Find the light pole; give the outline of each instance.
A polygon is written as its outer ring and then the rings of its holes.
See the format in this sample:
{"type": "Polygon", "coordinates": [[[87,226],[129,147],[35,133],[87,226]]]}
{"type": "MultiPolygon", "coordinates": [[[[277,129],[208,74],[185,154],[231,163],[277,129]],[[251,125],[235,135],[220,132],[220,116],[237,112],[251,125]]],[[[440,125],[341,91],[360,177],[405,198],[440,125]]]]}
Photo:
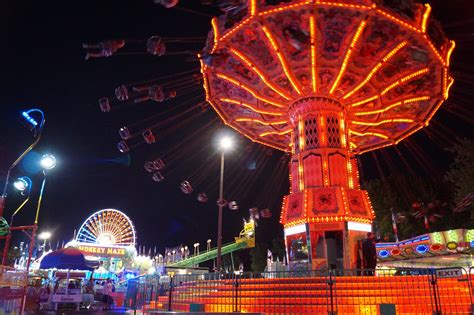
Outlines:
{"type": "Polygon", "coordinates": [[[50,154],[46,154],[41,157],[40,164],[43,169],[43,176],[44,174],[43,180],[40,191],[39,199],[38,200],[36,212],[35,219],[32,229],[29,249],[29,253],[26,268],[26,272],[28,273],[31,261],[31,258],[34,245],[35,237],[38,225],[38,220],[42,202],[47,175],[47,172],[52,169],[56,166],[56,158],[50,154]]]}
{"type": "Polygon", "coordinates": [[[22,195],[26,195],[27,198],[23,201],[20,205],[13,213],[11,217],[10,224],[10,226],[13,226],[13,221],[15,216],[24,206],[29,200],[32,187],[32,181],[28,176],[24,176],[19,178],[13,184],[16,189],[20,191],[22,195]]]}
{"type": "MultiPolygon", "coordinates": [[[[26,195],[27,197],[14,212],[11,217],[10,224],[10,232],[13,225],[14,216],[24,207],[29,200],[32,186],[32,182],[30,178],[26,176],[17,179],[13,184],[16,189],[20,191],[22,195],[26,195]]],[[[7,263],[8,253],[11,237],[11,233],[8,233],[3,250],[1,263],[4,265],[7,263]]]]}
{"type": "Polygon", "coordinates": [[[221,152],[220,180],[219,188],[218,211],[218,222],[217,245],[217,259],[216,268],[219,273],[221,271],[222,259],[221,255],[222,253],[222,215],[223,207],[225,206],[225,202],[223,196],[224,174],[224,168],[225,152],[230,150],[233,146],[233,142],[231,137],[225,136],[220,139],[219,144],[219,148],[221,152]]]}
{"type": "Polygon", "coordinates": [[[43,252],[45,252],[46,244],[47,240],[51,238],[52,234],[52,233],[48,231],[45,231],[38,234],[38,238],[39,240],[43,240],[43,252]]]}
{"type": "Polygon", "coordinates": [[[25,151],[12,163],[7,172],[2,194],[0,197],[0,217],[2,216],[7,196],[7,189],[11,172],[21,160],[25,157],[27,153],[31,151],[35,145],[39,142],[43,128],[45,123],[45,119],[44,114],[41,110],[37,109],[33,109],[26,111],[22,112],[22,116],[29,129],[34,132],[35,139],[33,143],[25,149],[25,151]],[[31,116],[32,113],[36,113],[40,115],[41,121],[40,119],[40,123],[31,116]]]}

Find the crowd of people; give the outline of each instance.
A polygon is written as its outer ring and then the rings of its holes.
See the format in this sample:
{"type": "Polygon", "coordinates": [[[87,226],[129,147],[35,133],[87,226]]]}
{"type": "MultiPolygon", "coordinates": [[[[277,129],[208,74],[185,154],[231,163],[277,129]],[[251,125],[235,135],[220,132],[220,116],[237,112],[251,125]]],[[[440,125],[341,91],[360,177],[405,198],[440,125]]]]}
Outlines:
{"type": "Polygon", "coordinates": [[[28,287],[27,298],[28,303],[27,308],[32,309],[42,309],[51,308],[53,304],[53,295],[58,294],[68,294],[73,295],[78,294],[82,294],[82,301],[81,306],[89,310],[95,302],[101,302],[102,309],[106,310],[112,308],[114,304],[113,295],[112,293],[115,292],[115,286],[114,281],[110,279],[103,281],[98,280],[94,281],[90,280],[83,283],[78,279],[69,279],[66,292],[66,285],[63,281],[57,280],[56,282],[46,281],[42,284],[42,281],[38,281],[28,287]]]}

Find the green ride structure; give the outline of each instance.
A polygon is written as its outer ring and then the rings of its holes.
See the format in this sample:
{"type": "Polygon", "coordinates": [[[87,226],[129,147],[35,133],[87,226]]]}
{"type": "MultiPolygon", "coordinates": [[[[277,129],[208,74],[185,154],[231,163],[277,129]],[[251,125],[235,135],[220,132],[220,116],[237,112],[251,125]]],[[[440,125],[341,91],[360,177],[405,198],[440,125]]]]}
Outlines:
{"type": "MultiPolygon", "coordinates": [[[[252,219],[244,224],[244,229],[240,232],[239,237],[235,237],[235,241],[231,243],[222,246],[221,251],[222,255],[229,254],[236,251],[255,247],[255,224],[252,219]]],[[[191,256],[185,259],[171,263],[167,263],[167,267],[188,268],[199,265],[201,263],[211,260],[215,259],[217,256],[217,247],[216,247],[203,253],[191,256]]]]}

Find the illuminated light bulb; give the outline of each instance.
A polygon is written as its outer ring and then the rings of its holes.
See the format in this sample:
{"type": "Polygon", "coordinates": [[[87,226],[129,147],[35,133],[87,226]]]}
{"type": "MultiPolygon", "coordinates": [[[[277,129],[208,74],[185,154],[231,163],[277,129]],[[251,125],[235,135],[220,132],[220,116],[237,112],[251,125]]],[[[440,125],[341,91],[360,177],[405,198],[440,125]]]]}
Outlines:
{"type": "Polygon", "coordinates": [[[53,169],[56,165],[56,159],[53,155],[49,154],[44,154],[46,155],[43,155],[40,161],[40,164],[43,169],[48,170],[53,169]]]}

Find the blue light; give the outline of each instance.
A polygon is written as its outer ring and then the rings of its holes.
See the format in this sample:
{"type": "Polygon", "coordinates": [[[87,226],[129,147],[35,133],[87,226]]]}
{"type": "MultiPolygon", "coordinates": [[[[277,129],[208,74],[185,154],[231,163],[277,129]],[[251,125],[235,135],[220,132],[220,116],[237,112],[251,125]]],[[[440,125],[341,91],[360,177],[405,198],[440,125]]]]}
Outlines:
{"type": "Polygon", "coordinates": [[[470,243],[470,247],[473,248],[474,248],[474,241],[473,239],[470,243]]]}
{"type": "Polygon", "coordinates": [[[422,245],[418,245],[416,248],[416,251],[420,254],[425,254],[428,250],[428,246],[423,244],[420,244],[422,245]]]}
{"type": "Polygon", "coordinates": [[[30,123],[34,126],[36,127],[38,124],[38,122],[29,115],[29,112],[24,112],[26,111],[22,112],[22,116],[30,123]]]}
{"type": "Polygon", "coordinates": [[[385,258],[389,256],[389,251],[387,250],[380,250],[378,255],[383,258],[385,258]]]}

